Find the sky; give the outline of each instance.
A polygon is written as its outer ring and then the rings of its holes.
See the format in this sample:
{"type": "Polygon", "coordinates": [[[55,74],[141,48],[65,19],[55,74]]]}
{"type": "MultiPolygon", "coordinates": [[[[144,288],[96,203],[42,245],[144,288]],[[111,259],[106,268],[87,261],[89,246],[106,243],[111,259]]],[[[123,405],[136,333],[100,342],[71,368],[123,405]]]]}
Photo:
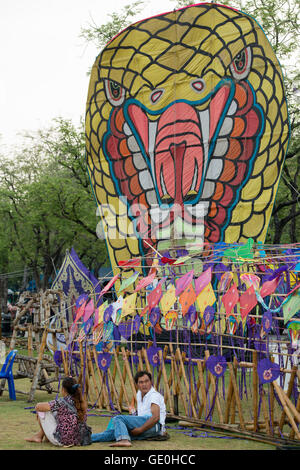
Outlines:
{"type": "MultiPolygon", "coordinates": [[[[92,66],[96,57],[100,51],[92,44],[87,44],[80,36],[81,28],[86,27],[94,21],[98,25],[107,23],[110,13],[119,11],[126,5],[131,4],[134,0],[12,0],[6,1],[2,0],[0,9],[0,151],[6,152],[23,139],[18,134],[28,131],[32,132],[51,125],[51,121],[56,117],[71,119],[76,125],[84,114],[89,82],[88,71],[92,66]]],[[[176,4],[170,0],[153,0],[145,2],[145,9],[132,21],[173,10],[176,4]]]]}

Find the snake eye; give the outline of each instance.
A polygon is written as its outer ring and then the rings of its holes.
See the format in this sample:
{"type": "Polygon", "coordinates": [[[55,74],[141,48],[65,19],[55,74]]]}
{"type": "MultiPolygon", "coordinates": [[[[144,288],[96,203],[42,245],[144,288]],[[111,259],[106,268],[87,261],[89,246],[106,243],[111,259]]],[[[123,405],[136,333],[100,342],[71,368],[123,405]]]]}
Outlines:
{"type": "Polygon", "coordinates": [[[105,88],[106,96],[109,102],[114,106],[119,106],[124,102],[125,96],[125,90],[121,85],[114,81],[107,79],[105,79],[105,88]]]}
{"type": "Polygon", "coordinates": [[[205,86],[205,81],[199,78],[192,81],[191,84],[192,89],[198,93],[200,93],[204,90],[205,86]]]}
{"type": "Polygon", "coordinates": [[[155,103],[158,102],[164,93],[164,89],[160,88],[161,89],[156,89],[151,93],[150,98],[151,103],[155,103]]]}
{"type": "Polygon", "coordinates": [[[243,50],[237,54],[230,65],[230,69],[232,74],[234,78],[238,80],[245,79],[248,75],[249,74],[252,62],[252,54],[251,49],[252,48],[248,47],[243,50]]]}

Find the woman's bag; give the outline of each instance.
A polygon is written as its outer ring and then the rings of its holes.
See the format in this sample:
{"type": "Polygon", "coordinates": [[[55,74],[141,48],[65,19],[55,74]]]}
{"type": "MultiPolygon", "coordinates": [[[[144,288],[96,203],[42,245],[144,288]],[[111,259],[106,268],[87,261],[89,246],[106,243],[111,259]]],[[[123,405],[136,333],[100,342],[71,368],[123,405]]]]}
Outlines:
{"type": "Polygon", "coordinates": [[[92,428],[89,426],[84,422],[83,422],[81,423],[80,424],[80,436],[81,440],[80,445],[82,446],[86,446],[92,444],[91,436],[92,434],[92,428]]]}

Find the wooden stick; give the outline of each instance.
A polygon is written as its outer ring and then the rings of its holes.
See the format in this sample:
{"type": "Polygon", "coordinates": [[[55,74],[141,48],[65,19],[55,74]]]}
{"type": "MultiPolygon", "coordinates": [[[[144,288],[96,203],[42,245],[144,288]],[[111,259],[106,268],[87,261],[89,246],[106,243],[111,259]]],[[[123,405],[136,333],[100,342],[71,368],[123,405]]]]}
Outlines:
{"type": "MultiPolygon", "coordinates": [[[[292,392],[293,386],[297,371],[297,366],[294,366],[292,370],[292,371],[291,375],[287,392],[287,397],[290,397],[292,392]]],[[[284,409],[283,408],[281,415],[280,421],[279,422],[279,426],[280,430],[282,430],[285,422],[285,417],[286,417],[284,409]]],[[[273,388],[274,386],[272,382],[273,388]]]]}
{"type": "Polygon", "coordinates": [[[121,383],[121,388],[119,396],[119,405],[122,410],[122,403],[123,393],[128,407],[129,409],[130,404],[130,400],[129,400],[126,388],[124,378],[123,380],[123,376],[124,370],[126,374],[126,370],[124,366],[123,373],[122,373],[120,365],[118,360],[118,356],[116,351],[114,348],[113,352],[115,360],[115,362],[119,376],[119,379],[121,383]]]}
{"type": "Polygon", "coordinates": [[[92,377],[93,382],[96,396],[96,400],[99,394],[99,390],[97,384],[96,379],[92,362],[91,357],[90,351],[88,347],[87,348],[87,363],[89,371],[89,372],[92,377]]]}
{"type": "MultiPolygon", "coordinates": [[[[189,387],[185,372],[184,366],[183,359],[181,355],[181,352],[179,348],[177,348],[176,352],[178,356],[181,367],[183,377],[185,386],[187,391],[187,397],[189,397],[189,387]]],[[[196,418],[197,418],[197,413],[192,400],[191,399],[191,404],[193,416],[196,418]]]]}
{"type": "Polygon", "coordinates": [[[187,425],[188,422],[190,422],[190,426],[202,428],[202,430],[209,427],[209,432],[215,433],[223,435],[235,436],[238,438],[257,441],[258,442],[265,443],[276,446],[281,442],[284,444],[294,444],[294,442],[290,440],[282,439],[274,439],[267,436],[262,435],[249,431],[242,431],[234,426],[227,425],[223,424],[223,425],[216,423],[211,423],[206,421],[200,420],[195,420],[191,418],[187,417],[182,417],[183,421],[179,421],[179,425],[187,425]],[[210,429],[212,427],[215,429],[210,429]]]}
{"type": "MultiPolygon", "coordinates": [[[[156,387],[157,391],[159,390],[159,386],[161,378],[162,372],[162,363],[160,363],[159,371],[158,373],[156,387]]],[[[165,360],[168,352],[168,348],[167,344],[164,348],[163,357],[163,363],[165,363],[165,360]]]]}
{"type": "Polygon", "coordinates": [[[261,391],[261,400],[262,408],[264,416],[265,425],[267,433],[270,434],[270,427],[269,418],[268,414],[266,401],[265,398],[265,393],[262,386],[261,391]]]}
{"type": "Polygon", "coordinates": [[[289,408],[286,403],[284,394],[280,386],[274,380],[273,384],[276,391],[283,407],[290,423],[296,435],[297,439],[300,439],[300,434],[297,426],[294,420],[291,412],[289,408]]]}
{"type": "Polygon", "coordinates": [[[140,372],[141,371],[144,369],[143,364],[142,355],[140,350],[138,350],[137,352],[139,364],[138,368],[140,372]]]}
{"type": "Polygon", "coordinates": [[[64,372],[66,376],[69,375],[68,367],[68,363],[66,357],[67,351],[65,351],[61,346],[62,363],[63,361],[64,372]]]}
{"type": "Polygon", "coordinates": [[[126,385],[127,373],[126,369],[125,364],[123,364],[122,377],[123,383],[124,381],[124,387],[125,385],[124,389],[122,388],[121,387],[119,398],[119,402],[122,403],[123,398],[123,394],[126,389],[127,392],[126,385]]]}
{"type": "Polygon", "coordinates": [[[187,401],[187,400],[183,393],[181,385],[180,376],[177,365],[175,356],[172,348],[172,352],[171,361],[173,367],[174,373],[174,380],[173,389],[175,389],[175,391],[174,395],[178,396],[179,395],[181,397],[182,403],[184,407],[185,413],[188,414],[187,401]]]}
{"type": "Polygon", "coordinates": [[[299,424],[300,422],[300,414],[297,409],[293,403],[283,390],[281,389],[282,391],[283,396],[284,394],[285,401],[291,412],[294,416],[294,417],[299,424]]]}
{"type": "Polygon", "coordinates": [[[93,354],[99,379],[100,383],[100,391],[98,395],[98,405],[100,409],[103,408],[104,404],[104,402],[103,377],[99,367],[97,358],[97,354],[95,346],[93,346],[93,354]]]}
{"type": "Polygon", "coordinates": [[[243,431],[245,428],[245,426],[242,411],[237,385],[235,376],[232,363],[229,362],[228,365],[230,373],[232,380],[235,398],[236,403],[237,405],[240,422],[240,425],[243,431]]]}
{"type": "Polygon", "coordinates": [[[225,409],[225,413],[224,422],[228,424],[229,424],[230,412],[231,404],[233,393],[233,385],[231,376],[230,374],[230,379],[227,392],[226,404],[225,409]]]}
{"type": "Polygon", "coordinates": [[[200,419],[203,411],[204,410],[206,410],[207,403],[207,399],[205,385],[204,380],[203,367],[202,363],[199,359],[197,362],[197,364],[199,376],[201,393],[202,397],[202,402],[198,412],[198,416],[200,419]]]}
{"type": "Polygon", "coordinates": [[[33,347],[32,330],[32,325],[29,325],[28,328],[28,354],[31,358],[33,355],[33,347]]]}
{"type": "MultiPolygon", "coordinates": [[[[114,361],[114,366],[112,374],[113,381],[115,382],[116,375],[117,369],[115,362],[114,361]]],[[[117,355],[119,351],[119,346],[116,347],[117,355]]]]}
{"type": "Polygon", "coordinates": [[[143,346],[142,350],[142,354],[143,354],[146,366],[147,373],[148,372],[152,374],[150,364],[148,359],[147,352],[143,346]]]}
{"type": "Polygon", "coordinates": [[[123,346],[121,349],[123,360],[125,362],[125,366],[127,371],[128,376],[130,385],[131,387],[132,394],[135,398],[136,394],[136,388],[132,375],[129,362],[128,359],[127,353],[124,348],[123,346]]]}
{"type": "Polygon", "coordinates": [[[254,425],[254,429],[255,433],[258,429],[257,427],[258,419],[258,382],[257,365],[258,361],[257,360],[257,352],[253,352],[253,373],[252,377],[253,383],[253,407],[254,425]]]}
{"type": "Polygon", "coordinates": [[[111,386],[112,393],[112,400],[114,395],[116,403],[117,410],[121,413],[121,407],[118,401],[118,396],[114,381],[113,382],[113,378],[109,368],[108,368],[107,372],[108,374],[108,378],[110,382],[111,386]]]}
{"type": "MultiPolygon", "coordinates": [[[[296,408],[299,413],[300,411],[300,394],[299,392],[298,396],[296,408]]],[[[295,433],[296,432],[292,429],[289,436],[292,439],[294,439],[295,433]]]]}
{"type": "Polygon", "coordinates": [[[170,391],[168,384],[167,373],[166,375],[165,365],[163,359],[162,351],[160,349],[159,351],[159,355],[160,361],[162,365],[162,373],[167,396],[169,403],[170,411],[173,415],[174,413],[173,405],[172,403],[170,391]]]}
{"type": "Polygon", "coordinates": [[[30,392],[28,401],[30,402],[33,401],[34,395],[38,382],[40,372],[41,368],[41,363],[43,356],[47,338],[48,330],[49,316],[45,325],[41,343],[38,356],[33,378],[32,380],[32,384],[30,392]]]}

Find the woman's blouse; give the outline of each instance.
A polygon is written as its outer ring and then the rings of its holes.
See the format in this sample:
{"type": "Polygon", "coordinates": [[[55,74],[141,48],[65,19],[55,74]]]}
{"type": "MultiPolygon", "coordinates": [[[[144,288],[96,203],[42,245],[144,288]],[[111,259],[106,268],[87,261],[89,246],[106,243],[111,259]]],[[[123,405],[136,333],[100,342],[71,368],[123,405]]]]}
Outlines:
{"type": "Polygon", "coordinates": [[[54,415],[57,423],[57,427],[54,436],[62,445],[80,445],[81,438],[80,437],[80,429],[81,423],[79,422],[78,415],[72,412],[69,408],[66,403],[67,402],[74,408],[75,406],[73,398],[69,395],[68,395],[63,398],[56,399],[49,402],[50,407],[51,411],[54,415]]]}

